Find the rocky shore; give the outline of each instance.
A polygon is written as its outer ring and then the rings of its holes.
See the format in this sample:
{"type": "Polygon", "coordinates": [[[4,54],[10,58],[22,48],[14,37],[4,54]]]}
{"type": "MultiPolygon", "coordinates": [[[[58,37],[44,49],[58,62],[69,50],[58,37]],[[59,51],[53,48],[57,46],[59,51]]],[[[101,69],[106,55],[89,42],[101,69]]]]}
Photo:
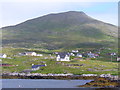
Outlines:
{"type": "Polygon", "coordinates": [[[103,74],[99,75],[95,74],[86,74],[78,75],[74,75],[70,73],[66,74],[54,74],[50,73],[48,74],[34,73],[2,73],[1,75],[3,79],[13,79],[11,78],[15,79],[13,78],[18,79],[16,78],[21,79],[94,79],[99,77],[103,78],[107,78],[111,80],[120,80],[120,78],[117,76],[116,76],[109,74],[103,74]]]}
{"type": "Polygon", "coordinates": [[[92,81],[88,83],[86,83],[85,85],[81,85],[77,87],[94,87],[107,88],[113,88],[120,87],[120,81],[118,80],[111,80],[107,78],[99,77],[100,78],[95,78],[94,81],[92,81]]]}
{"type": "Polygon", "coordinates": [[[88,76],[80,75],[66,74],[46,74],[34,73],[30,74],[32,73],[27,74],[23,73],[4,73],[3,75],[2,73],[2,78],[5,79],[65,79],[63,80],[68,79],[93,79],[97,77],[96,75],[90,76],[91,75],[88,76]]]}
{"type": "Polygon", "coordinates": [[[90,74],[74,75],[69,73],[67,74],[53,74],[49,73],[49,74],[33,73],[3,73],[2,75],[1,73],[2,79],[56,79],[67,80],[76,79],[80,80],[81,79],[85,79],[83,80],[87,79],[94,80],[90,82],[85,84],[86,85],[81,85],[77,87],[104,87],[102,88],[106,87],[108,88],[108,87],[112,88],[117,87],[119,87],[120,83],[120,78],[117,76],[116,76],[109,74],[103,74],[99,75],[95,74],[90,74]]]}

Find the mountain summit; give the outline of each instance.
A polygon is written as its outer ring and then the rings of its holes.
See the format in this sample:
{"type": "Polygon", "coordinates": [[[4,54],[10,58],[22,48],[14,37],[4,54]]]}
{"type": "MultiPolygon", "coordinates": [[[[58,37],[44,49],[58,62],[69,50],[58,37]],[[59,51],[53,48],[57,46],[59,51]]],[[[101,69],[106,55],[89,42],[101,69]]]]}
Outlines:
{"type": "Polygon", "coordinates": [[[59,13],[55,14],[50,14],[33,19],[25,21],[25,22],[12,26],[4,27],[2,28],[3,34],[3,45],[10,45],[18,47],[29,47],[44,48],[51,49],[68,48],[72,48],[91,47],[98,47],[112,45],[111,43],[116,42],[118,32],[117,27],[111,24],[105,23],[101,21],[94,19],[83,12],[70,11],[68,12],[59,13]]]}

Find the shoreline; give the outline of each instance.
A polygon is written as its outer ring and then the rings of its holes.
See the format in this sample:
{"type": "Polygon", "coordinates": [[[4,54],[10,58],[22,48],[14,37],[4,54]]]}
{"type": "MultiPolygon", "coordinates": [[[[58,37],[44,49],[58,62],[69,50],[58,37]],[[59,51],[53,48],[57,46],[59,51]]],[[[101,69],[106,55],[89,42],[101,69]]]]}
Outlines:
{"type": "Polygon", "coordinates": [[[23,73],[4,73],[0,75],[1,77],[1,79],[79,79],[77,80],[82,79],[86,79],[84,80],[88,79],[92,79],[99,78],[99,77],[106,78],[113,81],[114,80],[120,80],[119,76],[115,75],[107,74],[103,74],[99,75],[95,74],[84,74],[80,75],[66,74],[48,74],[34,73],[27,73],[29,74],[23,73]]]}
{"type": "Polygon", "coordinates": [[[103,74],[99,75],[93,74],[84,74],[80,75],[64,74],[46,74],[34,73],[30,74],[32,73],[27,74],[23,73],[15,73],[17,74],[13,73],[8,73],[10,74],[6,73],[5,75],[5,73],[1,75],[3,77],[0,79],[48,79],[63,80],[93,80],[90,82],[86,83],[83,85],[79,85],[76,87],[93,87],[97,88],[96,87],[102,88],[106,87],[104,88],[108,87],[106,88],[113,87],[111,88],[119,87],[120,82],[120,78],[118,76],[114,76],[109,74],[103,74]]]}

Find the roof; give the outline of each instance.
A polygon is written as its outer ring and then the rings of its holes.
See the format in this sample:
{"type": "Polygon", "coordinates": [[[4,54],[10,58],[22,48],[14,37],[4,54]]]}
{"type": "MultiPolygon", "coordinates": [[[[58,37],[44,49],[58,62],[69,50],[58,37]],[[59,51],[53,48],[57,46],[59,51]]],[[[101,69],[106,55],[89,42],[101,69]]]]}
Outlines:
{"type": "Polygon", "coordinates": [[[93,53],[88,53],[88,55],[96,55],[93,53]]]}
{"type": "Polygon", "coordinates": [[[46,66],[44,65],[33,65],[32,68],[36,68],[46,66]]]}
{"type": "Polygon", "coordinates": [[[0,65],[1,66],[15,66],[10,64],[5,63],[1,64],[0,65]]]}
{"type": "Polygon", "coordinates": [[[7,55],[5,54],[0,54],[0,56],[7,55]]]}
{"type": "Polygon", "coordinates": [[[83,55],[80,53],[76,54],[79,55],[83,55]]]}
{"type": "Polygon", "coordinates": [[[65,52],[59,52],[57,56],[58,56],[59,54],[60,58],[65,58],[66,55],[69,56],[69,53],[65,52]]]}

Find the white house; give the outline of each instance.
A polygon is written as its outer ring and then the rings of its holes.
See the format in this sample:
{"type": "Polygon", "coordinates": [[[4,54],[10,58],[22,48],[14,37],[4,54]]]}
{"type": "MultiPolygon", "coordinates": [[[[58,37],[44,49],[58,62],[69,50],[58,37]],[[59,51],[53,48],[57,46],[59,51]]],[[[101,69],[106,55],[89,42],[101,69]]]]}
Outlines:
{"type": "Polygon", "coordinates": [[[120,57],[117,57],[117,61],[120,61],[120,57]]]}
{"type": "Polygon", "coordinates": [[[78,53],[80,51],[76,50],[72,50],[73,53],[78,53]]]}
{"type": "Polygon", "coordinates": [[[82,57],[82,54],[79,53],[75,56],[79,57],[82,57]]]}
{"type": "Polygon", "coordinates": [[[58,53],[57,58],[56,56],[56,61],[70,61],[70,57],[68,53],[58,53]]]}
{"type": "Polygon", "coordinates": [[[35,52],[25,52],[25,55],[32,56],[37,56],[37,53],[35,52]]]}
{"type": "Polygon", "coordinates": [[[5,54],[0,54],[0,58],[6,58],[8,56],[5,54]]]}
{"type": "Polygon", "coordinates": [[[110,53],[110,55],[114,56],[118,54],[115,53],[110,53]]]}
{"type": "Polygon", "coordinates": [[[75,56],[75,54],[74,53],[70,53],[71,56],[75,56]]]}
{"type": "Polygon", "coordinates": [[[35,56],[43,56],[43,54],[38,54],[35,56]]]}

